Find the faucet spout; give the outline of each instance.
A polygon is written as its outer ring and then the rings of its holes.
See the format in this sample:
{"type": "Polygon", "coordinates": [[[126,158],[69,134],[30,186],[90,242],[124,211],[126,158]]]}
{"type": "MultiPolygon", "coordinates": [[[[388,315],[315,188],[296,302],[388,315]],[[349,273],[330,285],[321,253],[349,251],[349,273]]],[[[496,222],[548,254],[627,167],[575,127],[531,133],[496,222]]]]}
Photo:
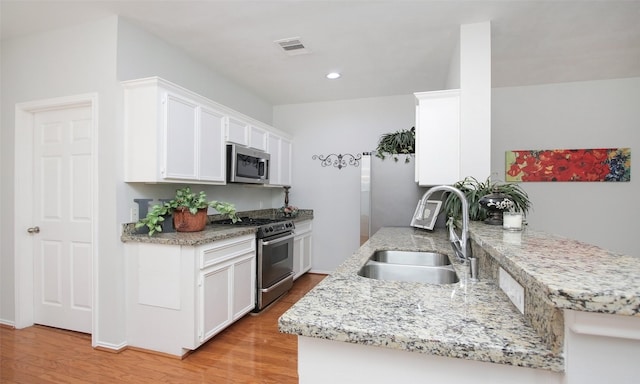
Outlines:
{"type": "Polygon", "coordinates": [[[427,200],[434,192],[441,191],[451,192],[458,196],[458,197],[462,203],[462,225],[461,234],[459,237],[453,228],[453,222],[449,223],[449,237],[455,254],[463,261],[468,260],[471,256],[470,248],[468,246],[469,210],[469,204],[463,192],[454,187],[446,185],[442,185],[438,186],[435,186],[431,188],[425,193],[421,199],[420,204],[425,205],[427,200]]]}

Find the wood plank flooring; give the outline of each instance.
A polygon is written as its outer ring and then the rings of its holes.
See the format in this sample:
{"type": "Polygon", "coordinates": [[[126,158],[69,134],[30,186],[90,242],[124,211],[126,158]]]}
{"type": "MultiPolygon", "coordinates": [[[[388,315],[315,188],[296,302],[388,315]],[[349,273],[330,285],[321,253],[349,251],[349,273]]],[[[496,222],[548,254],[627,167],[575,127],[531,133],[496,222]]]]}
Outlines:
{"type": "Polygon", "coordinates": [[[297,338],[292,335],[278,333],[277,318],[326,276],[315,274],[306,274],[295,281],[293,288],[287,295],[257,316],[246,316],[219,334],[183,360],[128,349],[118,354],[92,349],[90,335],[40,326],[35,326],[19,330],[0,328],[0,383],[171,383],[276,383],[281,384],[298,383],[297,368],[297,338]]]}

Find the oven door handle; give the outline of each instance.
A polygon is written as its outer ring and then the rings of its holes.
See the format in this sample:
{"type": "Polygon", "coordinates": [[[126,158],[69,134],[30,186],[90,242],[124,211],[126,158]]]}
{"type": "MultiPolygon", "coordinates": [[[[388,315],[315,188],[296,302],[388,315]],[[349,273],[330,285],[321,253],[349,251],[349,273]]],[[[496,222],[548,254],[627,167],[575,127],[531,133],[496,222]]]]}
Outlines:
{"type": "Polygon", "coordinates": [[[295,237],[295,234],[290,234],[290,235],[272,240],[267,241],[261,240],[261,244],[264,246],[272,245],[275,244],[288,241],[289,240],[295,237]]]}

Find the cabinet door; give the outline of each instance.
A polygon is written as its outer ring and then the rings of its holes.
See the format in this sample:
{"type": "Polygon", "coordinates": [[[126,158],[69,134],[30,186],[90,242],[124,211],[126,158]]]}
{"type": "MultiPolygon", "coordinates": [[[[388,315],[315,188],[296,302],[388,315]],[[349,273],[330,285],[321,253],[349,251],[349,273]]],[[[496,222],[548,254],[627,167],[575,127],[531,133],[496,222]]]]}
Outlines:
{"type": "Polygon", "coordinates": [[[303,274],[311,269],[312,257],[312,234],[308,233],[304,238],[303,248],[302,253],[301,268],[303,274]]]}
{"type": "Polygon", "coordinates": [[[294,274],[294,279],[296,279],[311,269],[312,251],[312,220],[305,220],[300,222],[296,223],[296,235],[294,238],[293,254],[294,268],[293,266],[294,274]]]}
{"type": "Polygon", "coordinates": [[[197,152],[196,148],[197,132],[196,126],[198,105],[190,100],[181,97],[168,91],[164,100],[164,169],[161,169],[161,177],[169,179],[184,179],[193,180],[197,179],[197,152]]]}
{"type": "Polygon", "coordinates": [[[280,185],[291,185],[292,181],[292,171],[291,167],[292,163],[291,161],[292,151],[292,142],[282,137],[280,147],[280,185]]]}
{"type": "Polygon", "coordinates": [[[226,141],[247,146],[248,144],[248,124],[240,120],[230,117],[228,120],[226,139],[226,141]]]}
{"type": "Polygon", "coordinates": [[[295,236],[293,244],[293,265],[294,279],[298,278],[303,274],[302,263],[303,256],[304,242],[303,236],[295,236]]]}
{"type": "Polygon", "coordinates": [[[226,178],[226,157],[225,153],[226,149],[224,139],[225,116],[221,113],[214,110],[203,107],[200,110],[199,139],[199,154],[198,158],[199,172],[199,179],[206,181],[225,182],[226,178]]]}
{"type": "Polygon", "coordinates": [[[416,168],[417,178],[420,185],[431,186],[429,185],[453,184],[461,179],[460,170],[460,103],[459,90],[428,92],[416,94],[418,101],[416,113],[416,168]]]}
{"type": "Polygon", "coordinates": [[[281,138],[275,134],[269,133],[268,138],[268,148],[267,152],[270,154],[269,177],[269,184],[276,185],[281,185],[280,156],[280,152],[281,138]]]}
{"type": "Polygon", "coordinates": [[[235,320],[241,317],[255,308],[256,282],[256,263],[255,254],[250,254],[245,257],[241,258],[234,262],[233,267],[233,305],[232,318],[235,320]]]}
{"type": "Polygon", "coordinates": [[[267,132],[263,129],[253,126],[251,126],[249,130],[249,147],[264,151],[267,151],[267,132]]]}
{"type": "Polygon", "coordinates": [[[203,342],[217,333],[231,323],[232,315],[231,296],[232,292],[233,272],[232,264],[228,264],[221,267],[214,267],[202,273],[201,281],[200,304],[200,310],[201,318],[199,332],[199,341],[203,342]]]}
{"type": "Polygon", "coordinates": [[[292,145],[290,141],[275,134],[269,133],[268,142],[268,151],[271,155],[270,170],[270,185],[291,185],[291,153],[292,145]]]}

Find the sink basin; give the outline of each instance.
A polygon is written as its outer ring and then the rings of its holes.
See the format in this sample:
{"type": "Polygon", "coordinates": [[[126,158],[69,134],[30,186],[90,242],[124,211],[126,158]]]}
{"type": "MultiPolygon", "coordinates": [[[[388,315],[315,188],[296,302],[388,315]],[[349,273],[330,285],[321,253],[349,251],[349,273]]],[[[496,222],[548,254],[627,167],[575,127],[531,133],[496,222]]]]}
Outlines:
{"type": "Polygon", "coordinates": [[[362,267],[358,273],[360,276],[373,279],[393,281],[403,281],[436,284],[451,284],[459,281],[457,274],[451,267],[438,267],[432,266],[410,265],[383,263],[370,261],[362,267]]]}
{"type": "Polygon", "coordinates": [[[378,250],[371,256],[370,260],[385,263],[409,265],[436,266],[443,266],[451,264],[447,255],[435,252],[415,251],[378,250]]]}

